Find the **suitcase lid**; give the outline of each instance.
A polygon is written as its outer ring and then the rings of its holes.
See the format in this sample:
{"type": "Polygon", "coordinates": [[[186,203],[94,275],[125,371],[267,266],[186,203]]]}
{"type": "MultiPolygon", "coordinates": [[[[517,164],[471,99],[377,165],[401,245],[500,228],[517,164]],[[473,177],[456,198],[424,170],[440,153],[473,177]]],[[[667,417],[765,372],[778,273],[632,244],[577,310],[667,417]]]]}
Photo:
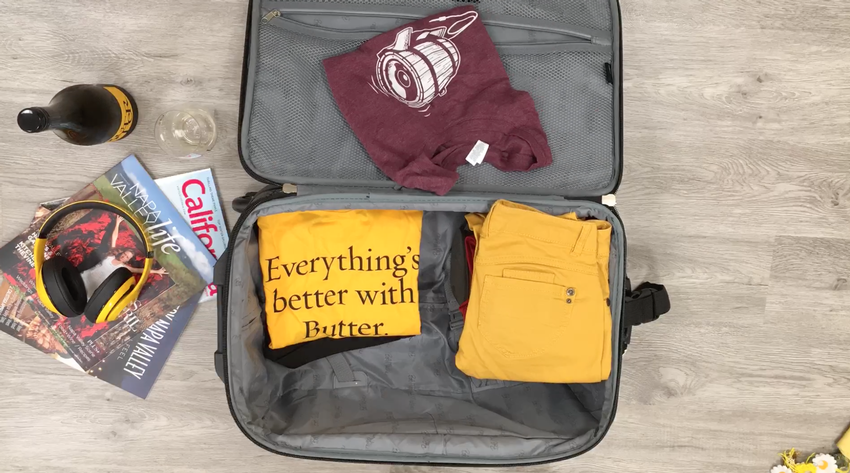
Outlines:
{"type": "MultiPolygon", "coordinates": [[[[241,99],[239,150],[244,169],[256,179],[267,183],[324,186],[338,188],[403,189],[377,168],[339,111],[328,86],[321,60],[355,50],[363,41],[415,19],[468,3],[457,0],[406,0],[403,6],[391,5],[398,0],[350,0],[301,2],[286,0],[254,0],[249,10],[241,99]]],[[[451,192],[502,193],[561,196],[571,198],[594,198],[616,192],[622,173],[622,86],[619,8],[616,0],[481,0],[474,3],[500,54],[514,89],[525,90],[532,96],[554,157],[552,166],[525,172],[502,172],[486,163],[477,166],[463,165],[458,170],[460,177],[451,192]]]]}

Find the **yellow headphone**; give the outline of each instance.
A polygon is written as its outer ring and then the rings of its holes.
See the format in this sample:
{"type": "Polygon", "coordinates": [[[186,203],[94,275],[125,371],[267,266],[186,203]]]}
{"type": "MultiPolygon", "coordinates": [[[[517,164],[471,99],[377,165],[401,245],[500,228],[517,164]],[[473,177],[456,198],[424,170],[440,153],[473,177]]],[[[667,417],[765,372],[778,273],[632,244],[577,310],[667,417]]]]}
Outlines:
{"type": "Polygon", "coordinates": [[[43,224],[34,245],[34,253],[37,293],[41,302],[48,310],[66,317],[77,317],[83,314],[92,324],[116,320],[126,306],[137,299],[141,290],[148,278],[153,265],[153,249],[149,237],[142,227],[130,213],[110,203],[101,201],[77,201],[61,207],[51,214],[43,224]],[[45,253],[47,238],[50,232],[61,219],[77,210],[94,209],[103,210],[123,217],[142,237],[145,243],[146,257],[140,280],[136,282],[132,272],[125,267],[119,267],[103,281],[88,300],[84,283],[80,271],[66,258],[58,256],[45,260],[45,253]]]}

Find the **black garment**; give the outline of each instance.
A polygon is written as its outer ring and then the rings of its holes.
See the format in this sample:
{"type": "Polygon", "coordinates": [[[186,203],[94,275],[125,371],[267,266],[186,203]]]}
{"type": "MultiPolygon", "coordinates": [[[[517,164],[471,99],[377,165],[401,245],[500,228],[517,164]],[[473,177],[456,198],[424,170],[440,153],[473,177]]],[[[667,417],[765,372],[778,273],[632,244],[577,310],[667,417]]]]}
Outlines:
{"type": "Polygon", "coordinates": [[[269,349],[269,340],[267,334],[262,353],[266,358],[288,368],[295,369],[313,361],[343,352],[385,344],[408,337],[358,337],[337,339],[327,338],[302,343],[279,349],[269,349]]]}

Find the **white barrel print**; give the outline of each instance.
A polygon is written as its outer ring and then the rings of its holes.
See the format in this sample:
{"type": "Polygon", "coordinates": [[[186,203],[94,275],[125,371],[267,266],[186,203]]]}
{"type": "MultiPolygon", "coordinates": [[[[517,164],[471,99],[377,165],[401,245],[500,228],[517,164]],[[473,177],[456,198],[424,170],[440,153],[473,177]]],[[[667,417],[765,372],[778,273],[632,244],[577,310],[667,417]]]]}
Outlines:
{"type": "Polygon", "coordinates": [[[401,101],[414,108],[420,108],[431,102],[435,97],[444,93],[448,84],[456,74],[460,59],[455,45],[449,40],[433,37],[406,50],[400,51],[387,51],[378,64],[378,76],[381,84],[386,91],[401,101]]]}
{"type": "MultiPolygon", "coordinates": [[[[398,32],[393,44],[379,52],[376,68],[377,86],[386,94],[413,108],[424,108],[437,97],[444,95],[450,82],[457,74],[461,61],[461,57],[457,47],[450,39],[461,33],[478,15],[474,12],[468,12],[463,20],[457,21],[449,27],[443,26],[431,29],[414,31],[410,26],[398,32]]],[[[445,17],[438,20],[445,21],[445,17]]]]}

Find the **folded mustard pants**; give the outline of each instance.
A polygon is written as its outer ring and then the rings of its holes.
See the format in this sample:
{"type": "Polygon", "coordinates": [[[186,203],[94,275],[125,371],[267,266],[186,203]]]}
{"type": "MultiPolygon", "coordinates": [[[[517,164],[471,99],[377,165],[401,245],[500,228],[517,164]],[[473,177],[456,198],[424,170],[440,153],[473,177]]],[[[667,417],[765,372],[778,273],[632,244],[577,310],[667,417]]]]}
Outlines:
{"type": "Polygon", "coordinates": [[[523,205],[501,200],[496,202],[488,214],[468,214],[467,221],[477,240],[469,305],[456,359],[457,366],[463,373],[476,378],[531,382],[570,383],[590,383],[604,381],[610,376],[612,319],[609,306],[608,268],[611,228],[608,222],[596,220],[579,221],[574,213],[552,216],[523,205]]]}

